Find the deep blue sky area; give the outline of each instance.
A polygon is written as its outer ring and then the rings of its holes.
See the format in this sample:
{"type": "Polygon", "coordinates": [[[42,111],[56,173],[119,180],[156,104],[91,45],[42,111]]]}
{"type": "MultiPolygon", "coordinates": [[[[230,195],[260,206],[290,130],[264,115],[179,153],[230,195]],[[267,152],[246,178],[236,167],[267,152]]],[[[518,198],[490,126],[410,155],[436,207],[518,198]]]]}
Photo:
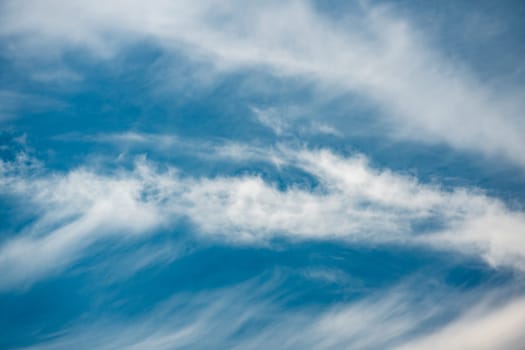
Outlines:
{"type": "Polygon", "coordinates": [[[525,59],[525,7],[522,1],[254,1],[104,1],[0,1],[0,349],[523,349],[525,315],[525,59]]]}

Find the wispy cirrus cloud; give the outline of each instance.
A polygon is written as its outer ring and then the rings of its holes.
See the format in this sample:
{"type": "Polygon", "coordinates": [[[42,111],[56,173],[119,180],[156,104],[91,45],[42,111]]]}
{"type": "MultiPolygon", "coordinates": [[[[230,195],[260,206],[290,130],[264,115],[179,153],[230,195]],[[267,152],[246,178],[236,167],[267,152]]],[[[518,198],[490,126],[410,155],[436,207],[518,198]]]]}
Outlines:
{"type": "Polygon", "coordinates": [[[149,312],[131,320],[120,321],[108,317],[95,323],[80,323],[67,328],[60,336],[26,348],[34,350],[79,348],[84,349],[155,349],[227,347],[233,349],[260,349],[265,348],[298,349],[310,348],[323,349],[375,349],[379,348],[400,349],[440,348],[445,345],[450,350],[469,349],[519,349],[523,336],[521,330],[523,319],[523,297],[517,296],[499,308],[494,306],[489,296],[474,292],[458,293],[434,286],[431,290],[420,280],[416,280],[418,290],[425,290],[424,296],[415,292],[412,283],[406,283],[353,302],[342,302],[329,306],[312,306],[289,310],[283,304],[283,298],[278,291],[286,285],[282,276],[265,282],[257,278],[241,284],[208,292],[176,294],[158,304],[149,312]],[[381,333],[374,332],[380,327],[381,333]]]}
{"type": "MultiPolygon", "coordinates": [[[[474,189],[459,188],[445,190],[436,185],[424,185],[413,178],[370,167],[364,156],[345,158],[326,150],[289,149],[285,147],[280,150],[260,150],[259,155],[265,154],[265,160],[283,167],[297,167],[314,177],[320,185],[312,188],[291,183],[283,190],[255,175],[236,177],[192,177],[169,168],[161,170],[151,163],[139,159],[133,169],[104,174],[85,168],[59,174],[25,177],[9,172],[2,177],[2,190],[37,208],[38,219],[4,242],[0,249],[0,269],[3,273],[2,290],[25,285],[61,270],[86,253],[90,245],[105,238],[152,233],[163,227],[168,227],[184,217],[195,225],[197,234],[224,239],[228,242],[246,244],[268,241],[275,237],[286,237],[290,239],[338,240],[368,244],[397,244],[420,245],[478,255],[494,266],[506,265],[521,269],[525,267],[525,242],[522,236],[525,220],[523,212],[509,209],[505,204],[474,189]]],[[[239,151],[232,155],[238,159],[239,151]]]]}
{"type": "Polygon", "coordinates": [[[482,303],[466,313],[456,320],[438,330],[407,342],[395,349],[426,349],[433,348],[440,349],[444,348],[451,349],[486,349],[486,350],[503,348],[517,350],[521,348],[525,338],[521,330],[523,322],[525,322],[525,299],[521,296],[497,308],[488,307],[482,303]]]}
{"type": "MultiPolygon", "coordinates": [[[[446,348],[451,349],[521,349],[525,308],[522,282],[525,269],[525,214],[518,182],[486,170],[499,163],[484,162],[482,175],[460,161],[465,158],[504,159],[518,178],[525,163],[525,133],[523,88],[517,78],[493,85],[482,71],[492,64],[458,61],[454,47],[429,37],[420,8],[404,12],[402,4],[379,5],[373,1],[357,1],[331,10],[316,1],[174,1],[0,0],[0,71],[8,73],[0,88],[0,122],[11,130],[0,136],[0,304],[8,310],[0,322],[6,332],[0,338],[0,347],[27,345],[34,349],[106,348],[155,349],[185,348],[392,349],[446,348]],[[459,161],[434,164],[443,143],[447,153],[459,161]],[[415,149],[422,144],[432,144],[433,156],[415,149]],[[396,152],[408,152],[410,171],[396,152]],[[37,114],[49,110],[37,121],[20,117],[37,114]],[[379,156],[341,151],[353,148],[379,156]],[[488,189],[468,187],[460,183],[474,183],[488,189]],[[377,160],[400,171],[373,164],[377,160]],[[268,283],[266,274],[281,274],[268,283]],[[448,182],[447,176],[465,178],[448,182]]],[[[462,27],[470,46],[490,42],[495,52],[515,45],[495,45],[506,29],[485,24],[491,19],[468,14],[462,27]]]]}
{"type": "Polygon", "coordinates": [[[63,109],[67,104],[62,101],[57,100],[43,96],[32,94],[27,94],[12,90],[4,90],[0,89],[0,122],[5,124],[9,120],[14,119],[20,115],[29,111],[34,113],[38,113],[46,110],[50,108],[63,109]]]}
{"type": "Polygon", "coordinates": [[[405,19],[396,14],[395,8],[381,6],[363,5],[342,20],[334,21],[320,14],[307,2],[257,2],[242,7],[235,1],[227,4],[210,1],[196,3],[185,1],[172,2],[159,0],[152,3],[108,1],[101,5],[86,1],[67,2],[7,1],[2,6],[3,17],[0,31],[16,50],[34,50],[43,45],[60,50],[70,47],[86,50],[100,57],[107,57],[136,39],[151,38],[168,50],[181,51],[190,57],[213,62],[216,68],[229,70],[241,67],[263,66],[274,74],[282,76],[299,76],[311,81],[349,91],[363,97],[389,121],[397,136],[422,142],[445,143],[464,151],[474,151],[489,156],[501,156],[523,167],[524,131],[522,94],[519,90],[502,91],[479,79],[465,68],[449,59],[427,43],[424,36],[405,19]]]}

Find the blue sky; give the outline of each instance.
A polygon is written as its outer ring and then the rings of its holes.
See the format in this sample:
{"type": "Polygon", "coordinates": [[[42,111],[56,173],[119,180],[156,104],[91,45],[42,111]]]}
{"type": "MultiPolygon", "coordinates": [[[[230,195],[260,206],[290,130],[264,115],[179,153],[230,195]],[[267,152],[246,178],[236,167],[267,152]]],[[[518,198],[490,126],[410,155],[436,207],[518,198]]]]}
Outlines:
{"type": "Polygon", "coordinates": [[[251,1],[64,1],[0,1],[0,349],[521,349],[525,341],[525,129],[524,3],[517,1],[251,1]]]}

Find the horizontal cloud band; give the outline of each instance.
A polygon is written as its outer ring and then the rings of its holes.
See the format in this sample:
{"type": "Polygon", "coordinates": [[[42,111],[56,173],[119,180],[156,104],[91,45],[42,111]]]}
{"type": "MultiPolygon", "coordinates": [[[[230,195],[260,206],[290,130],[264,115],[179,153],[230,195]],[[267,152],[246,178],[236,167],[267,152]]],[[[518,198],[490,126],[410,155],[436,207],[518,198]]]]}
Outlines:
{"type": "Polygon", "coordinates": [[[38,219],[3,243],[0,249],[1,290],[26,285],[66,267],[81,255],[94,242],[112,236],[143,235],[169,226],[182,218],[190,219],[200,235],[212,235],[236,244],[251,244],[280,236],[292,239],[331,239],[368,244],[398,244],[421,245],[442,249],[452,249],[468,254],[478,254],[493,266],[506,265],[521,269],[525,268],[525,216],[523,212],[510,210],[505,204],[478,191],[461,188],[448,191],[433,185],[425,185],[410,177],[371,168],[363,156],[344,158],[326,150],[295,150],[283,147],[279,150],[260,150],[230,146],[217,148],[217,156],[239,159],[260,156],[280,166],[294,166],[310,174],[320,183],[314,188],[291,184],[283,190],[257,176],[199,178],[184,176],[174,169],[160,170],[144,159],[137,160],[133,170],[122,170],[109,174],[100,174],[88,169],[77,169],[64,174],[42,175],[38,177],[21,175],[15,164],[2,163],[1,191],[37,208],[38,219]],[[420,229],[422,223],[428,225],[425,230],[420,229]]]}

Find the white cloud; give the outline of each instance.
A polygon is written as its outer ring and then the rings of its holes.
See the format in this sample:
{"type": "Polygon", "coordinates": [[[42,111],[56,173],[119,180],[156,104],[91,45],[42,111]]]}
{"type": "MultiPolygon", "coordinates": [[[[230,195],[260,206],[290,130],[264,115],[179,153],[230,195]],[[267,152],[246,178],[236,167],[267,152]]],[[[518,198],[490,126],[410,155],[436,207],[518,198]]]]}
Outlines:
{"type": "MultiPolygon", "coordinates": [[[[276,135],[282,135],[290,127],[286,118],[279,114],[277,114],[275,110],[270,109],[264,110],[256,108],[251,108],[256,117],[259,122],[265,126],[271,129],[276,135]]],[[[286,114],[289,116],[289,113],[286,114]]]]}
{"type": "Polygon", "coordinates": [[[212,61],[218,68],[231,69],[241,66],[265,66],[278,75],[299,76],[353,92],[376,104],[398,129],[397,135],[425,142],[443,142],[463,150],[476,151],[489,156],[502,156],[524,167],[525,159],[523,155],[525,127],[522,116],[523,95],[515,91],[502,91],[480,81],[465,68],[441,55],[438,50],[427,45],[423,36],[405,20],[397,16],[394,10],[383,7],[363,6],[358,14],[348,14],[344,20],[334,21],[320,15],[306,2],[253,2],[248,5],[242,2],[194,1],[172,1],[158,0],[146,3],[139,1],[106,1],[100,4],[89,1],[35,1],[7,1],[2,4],[0,32],[15,50],[31,50],[54,47],[59,51],[64,45],[84,48],[101,57],[107,57],[130,41],[140,38],[152,38],[168,49],[182,50],[192,57],[212,61]]]}
{"type": "Polygon", "coordinates": [[[37,220],[0,246],[0,270],[3,276],[0,287],[7,288],[28,284],[64,268],[80,257],[91,244],[106,237],[136,235],[152,232],[183,217],[194,223],[198,233],[244,244],[267,241],[273,237],[284,236],[294,239],[332,239],[369,244],[387,243],[423,245],[479,255],[495,266],[507,265],[525,269],[525,216],[523,212],[509,210],[501,201],[475,191],[462,188],[446,191],[436,186],[420,184],[413,178],[371,168],[363,156],[344,158],[327,151],[295,150],[284,147],[274,150],[260,150],[239,147],[231,156],[241,159],[244,151],[284,167],[297,167],[311,174],[321,184],[314,189],[292,184],[284,191],[256,176],[195,178],[181,174],[172,168],[162,171],[140,159],[133,170],[102,174],[85,169],[47,176],[22,176],[10,169],[1,179],[2,191],[16,195],[37,213],[37,220]],[[442,223],[421,233],[413,225],[427,220],[442,223]]]}
{"type": "Polygon", "coordinates": [[[452,322],[436,332],[429,334],[413,340],[396,349],[402,349],[406,350],[413,349],[439,349],[462,350],[482,350],[501,349],[518,350],[522,349],[525,342],[525,335],[523,332],[523,326],[525,323],[525,298],[521,297],[514,300],[496,309],[483,307],[483,305],[479,305],[476,309],[465,314],[459,319],[452,322]]]}
{"type": "Polygon", "coordinates": [[[154,349],[193,348],[266,349],[270,348],[289,349],[390,349],[394,348],[407,349],[519,349],[523,335],[521,331],[523,319],[523,298],[519,297],[498,309],[483,307],[484,299],[478,304],[472,302],[476,294],[452,295],[433,289],[420,296],[408,285],[382,292],[357,301],[321,307],[317,306],[290,309],[281,305],[277,291],[284,286],[278,278],[264,284],[256,279],[247,283],[224,289],[190,295],[180,294],[160,303],[149,313],[123,323],[109,319],[92,324],[80,324],[63,332],[56,338],[28,348],[33,350],[56,349],[154,349]],[[473,303],[476,310],[476,318],[465,322],[470,316],[468,309],[473,303]],[[455,311],[461,316],[451,321],[443,315],[455,311]]]}
{"type": "Polygon", "coordinates": [[[324,134],[339,137],[343,137],[342,133],[326,123],[319,122],[305,116],[307,115],[305,110],[296,106],[290,106],[283,108],[279,108],[273,107],[264,109],[252,107],[252,110],[258,122],[272,130],[277,136],[284,136],[292,135],[297,132],[302,135],[309,135],[324,134]]]}
{"type": "MultiPolygon", "coordinates": [[[[69,330],[60,338],[28,348],[33,350],[40,349],[92,348],[107,349],[142,349],[203,348],[216,347],[236,349],[278,348],[283,349],[302,349],[306,348],[331,349],[351,346],[356,349],[378,348],[393,342],[418,326],[421,321],[432,316],[434,310],[416,311],[410,308],[408,296],[395,292],[373,297],[353,304],[341,304],[336,307],[287,310],[280,307],[275,297],[268,294],[275,283],[257,285],[253,282],[209,293],[199,293],[195,295],[176,295],[169,300],[161,303],[150,313],[132,322],[121,324],[109,320],[90,326],[83,325],[69,330]],[[373,329],[382,328],[382,337],[373,336],[373,329]]],[[[421,303],[421,307],[432,309],[432,305],[421,303]]]]}
{"type": "Polygon", "coordinates": [[[139,179],[128,176],[111,178],[99,176],[85,170],[76,170],[64,176],[52,176],[41,179],[21,179],[16,176],[1,179],[2,191],[21,196],[33,208],[38,220],[21,232],[17,232],[0,247],[0,271],[2,275],[0,289],[10,288],[15,286],[26,287],[34,281],[55,273],[66,267],[72,262],[82,257],[85,249],[98,240],[111,235],[130,235],[147,232],[163,223],[163,218],[158,208],[146,198],[141,197],[144,185],[139,179]]]}
{"type": "Polygon", "coordinates": [[[42,112],[49,108],[61,109],[65,107],[66,104],[61,101],[34,94],[27,94],[9,90],[3,90],[0,86],[0,123],[3,123],[15,118],[21,113],[29,112],[36,113],[42,112]]]}

